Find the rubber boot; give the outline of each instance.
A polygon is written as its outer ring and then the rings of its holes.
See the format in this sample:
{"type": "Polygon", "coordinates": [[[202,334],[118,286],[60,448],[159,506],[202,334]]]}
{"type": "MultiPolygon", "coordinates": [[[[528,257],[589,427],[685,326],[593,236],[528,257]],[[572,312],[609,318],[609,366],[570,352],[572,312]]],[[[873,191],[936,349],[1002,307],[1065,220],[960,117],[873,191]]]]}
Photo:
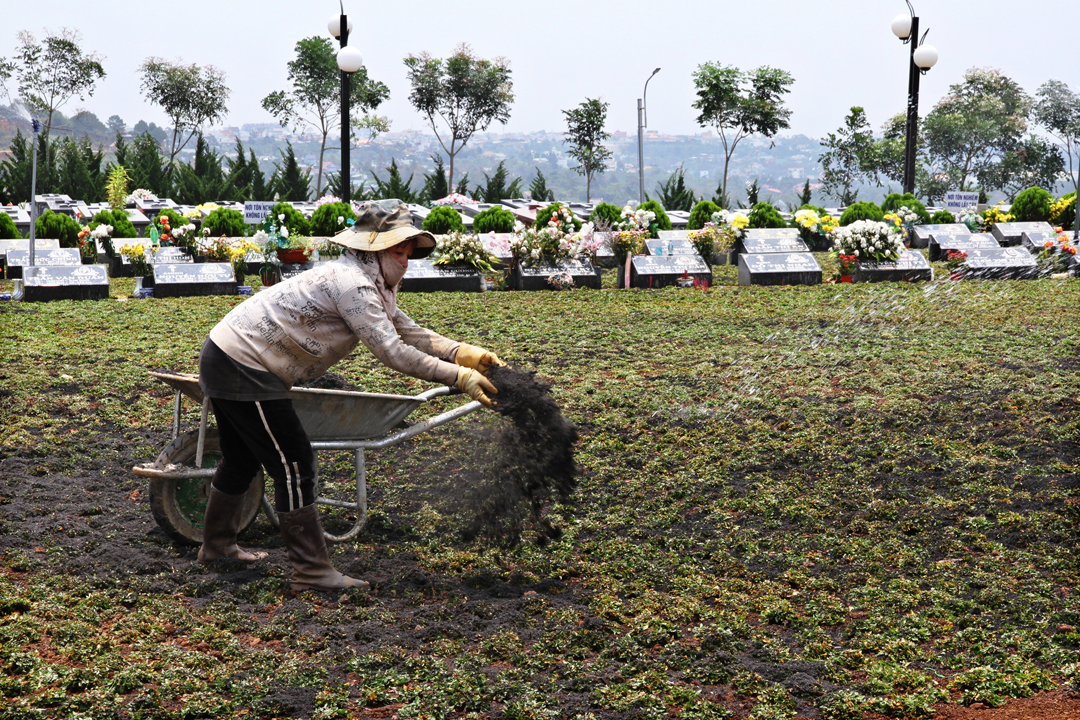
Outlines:
{"type": "Polygon", "coordinates": [[[237,546],[237,535],[239,531],[240,513],[244,495],[236,496],[223,493],[211,485],[203,525],[204,540],[198,554],[198,561],[203,564],[207,564],[220,557],[225,557],[248,562],[259,561],[268,555],[264,552],[248,552],[237,546]]]}
{"type": "Polygon", "coordinates": [[[279,512],[280,528],[285,543],[287,557],[293,569],[290,585],[294,592],[311,589],[325,591],[352,589],[366,590],[370,586],[367,582],[344,575],[335,569],[330,561],[316,506],[312,504],[300,509],[286,512],[279,512]]]}

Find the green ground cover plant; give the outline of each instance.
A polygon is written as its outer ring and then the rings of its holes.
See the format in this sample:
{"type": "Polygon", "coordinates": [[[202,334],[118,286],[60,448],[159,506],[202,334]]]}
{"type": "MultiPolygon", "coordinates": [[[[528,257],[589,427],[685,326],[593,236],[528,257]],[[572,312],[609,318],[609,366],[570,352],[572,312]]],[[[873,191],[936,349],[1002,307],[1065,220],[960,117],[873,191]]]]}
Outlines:
{"type": "MultiPolygon", "coordinates": [[[[1080,294],[1076,280],[738,287],[731,266],[717,266],[710,290],[619,291],[609,271],[602,291],[402,294],[399,304],[423,326],[497,351],[502,358],[554,382],[554,396],[579,429],[580,483],[574,502],[544,508],[563,533],[558,541],[508,546],[460,536],[468,514],[454,503],[499,419],[480,412],[368,458],[370,524],[356,540],[331,547],[336,566],[373,583],[369,594],[289,594],[282,543],[262,516],[242,539],[272,556],[255,566],[195,564],[196,549],[171,542],[151,520],[146,485],[129,467],[153,458],[170,439],[173,396],[147,368],[194,372],[204,335],[240,297],[130,301],[131,279],[113,279],[110,301],[0,305],[0,717],[635,718],[859,718],[868,710],[896,717],[929,717],[941,702],[994,705],[1072,683],[1080,668],[1077,522],[1080,517],[1080,339],[1073,318],[1080,294]]],[[[334,370],[368,391],[416,394],[430,385],[390,372],[366,352],[356,352],[334,370]]],[[[347,454],[319,457],[323,494],[347,496],[352,483],[347,454]]],[[[334,510],[325,522],[340,531],[350,518],[334,510]]],[[[182,411],[185,428],[198,419],[191,404],[182,411]]]]}

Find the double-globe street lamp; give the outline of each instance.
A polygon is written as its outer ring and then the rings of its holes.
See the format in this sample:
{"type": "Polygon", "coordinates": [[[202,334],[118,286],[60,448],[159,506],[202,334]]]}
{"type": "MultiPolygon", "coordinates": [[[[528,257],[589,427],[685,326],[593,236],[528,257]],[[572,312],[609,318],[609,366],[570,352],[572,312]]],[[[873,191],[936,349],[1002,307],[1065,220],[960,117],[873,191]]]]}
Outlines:
{"type": "Polygon", "coordinates": [[[917,141],[919,79],[938,61],[938,53],[935,47],[924,43],[927,31],[919,38],[919,21],[909,0],[905,0],[909,9],[909,15],[897,15],[892,22],[892,31],[905,44],[914,39],[911,43],[911,56],[909,64],[909,77],[904,173],[903,185],[904,193],[914,193],[917,141]]]}
{"type": "Polygon", "coordinates": [[[328,23],[328,30],[332,36],[340,39],[340,47],[336,57],[338,66],[341,72],[340,86],[341,104],[341,189],[341,201],[347,203],[351,201],[350,176],[351,172],[349,111],[350,99],[350,76],[364,66],[360,50],[348,45],[348,38],[353,26],[344,12],[343,3],[338,2],[342,12],[337,16],[333,16],[328,23]]]}
{"type": "Polygon", "coordinates": [[[652,73],[646,81],[644,86],[643,97],[637,101],[638,117],[638,140],[639,162],[639,205],[643,203],[645,195],[644,186],[643,142],[643,134],[644,128],[647,124],[647,118],[645,102],[647,91],[648,82],[662,69],[658,67],[652,73]]]}

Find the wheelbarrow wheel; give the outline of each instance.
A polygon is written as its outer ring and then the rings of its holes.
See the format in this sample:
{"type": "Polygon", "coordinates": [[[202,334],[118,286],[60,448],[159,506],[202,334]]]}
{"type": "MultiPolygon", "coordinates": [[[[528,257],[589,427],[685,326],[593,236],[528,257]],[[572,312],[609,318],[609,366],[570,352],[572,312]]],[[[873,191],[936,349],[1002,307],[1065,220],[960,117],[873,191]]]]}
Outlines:
{"type": "MultiPolygon", "coordinates": [[[[188,544],[201,544],[203,539],[203,520],[211,483],[211,477],[186,479],[152,478],[149,486],[151,511],[156,522],[174,540],[188,544]]],[[[194,467],[198,440],[198,431],[191,431],[177,437],[161,452],[156,461],[159,466],[173,464],[194,467]]],[[[243,499],[240,527],[241,532],[253,523],[259,511],[264,490],[263,472],[260,468],[243,499]]],[[[214,468],[221,458],[219,437],[217,431],[211,429],[206,432],[201,468],[214,468]]]]}

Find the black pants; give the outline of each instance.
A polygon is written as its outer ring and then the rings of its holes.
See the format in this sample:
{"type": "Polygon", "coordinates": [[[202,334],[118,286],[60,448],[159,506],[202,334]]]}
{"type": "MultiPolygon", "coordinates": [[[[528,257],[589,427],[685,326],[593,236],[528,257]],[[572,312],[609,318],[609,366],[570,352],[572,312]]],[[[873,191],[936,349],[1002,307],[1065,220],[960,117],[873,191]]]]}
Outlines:
{"type": "Polygon", "coordinates": [[[236,401],[211,398],[220,436],[222,457],[213,479],[213,485],[221,492],[237,496],[246,492],[261,465],[274,480],[276,511],[281,512],[295,510],[313,503],[315,496],[315,455],[290,399],[255,401],[236,401]]]}

